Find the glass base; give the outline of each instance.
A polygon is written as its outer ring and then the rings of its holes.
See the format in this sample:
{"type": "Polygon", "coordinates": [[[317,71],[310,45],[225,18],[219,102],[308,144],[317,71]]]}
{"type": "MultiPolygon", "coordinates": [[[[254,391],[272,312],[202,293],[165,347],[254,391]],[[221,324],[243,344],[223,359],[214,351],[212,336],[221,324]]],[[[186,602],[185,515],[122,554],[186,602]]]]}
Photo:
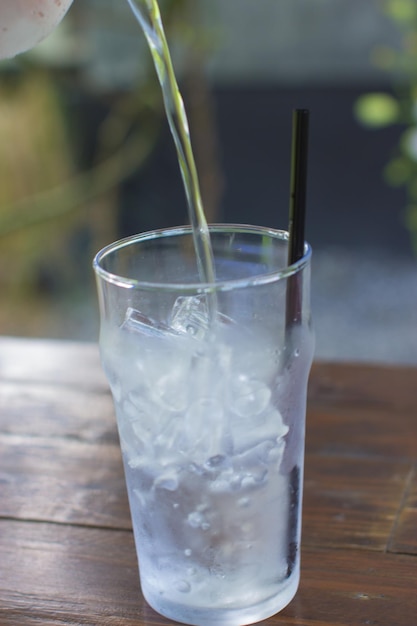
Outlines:
{"type": "Polygon", "coordinates": [[[244,626],[264,620],[274,615],[285,608],[294,597],[298,588],[300,575],[298,567],[292,574],[289,580],[283,585],[278,593],[255,605],[238,608],[210,607],[197,607],[190,604],[181,604],[174,602],[159,594],[157,595],[142,587],[143,594],[147,602],[156,612],[174,621],[195,626],[244,626]]]}

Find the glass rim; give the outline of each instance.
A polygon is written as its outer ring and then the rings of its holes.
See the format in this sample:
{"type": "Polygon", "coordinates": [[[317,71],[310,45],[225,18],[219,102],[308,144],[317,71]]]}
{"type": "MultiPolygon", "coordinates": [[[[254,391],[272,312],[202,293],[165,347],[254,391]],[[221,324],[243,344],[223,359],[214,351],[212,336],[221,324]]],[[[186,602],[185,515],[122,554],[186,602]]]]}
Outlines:
{"type": "MultiPolygon", "coordinates": [[[[192,229],[190,225],[181,226],[152,230],[122,238],[102,248],[94,257],[92,265],[96,275],[107,282],[117,286],[129,289],[138,289],[154,291],[168,291],[172,292],[179,291],[193,293],[209,293],[215,291],[228,291],[234,289],[273,283],[297,274],[307,266],[311,259],[312,251],[310,244],[305,241],[304,248],[304,254],[297,262],[276,270],[236,279],[230,279],[213,282],[152,282],[129,278],[110,272],[102,267],[102,261],[112,253],[136,243],[171,237],[176,237],[186,235],[192,236],[192,229]]],[[[223,223],[218,224],[209,224],[209,234],[231,232],[257,235],[261,237],[266,236],[270,238],[288,242],[289,238],[288,231],[261,226],[256,226],[244,224],[223,223]]]]}

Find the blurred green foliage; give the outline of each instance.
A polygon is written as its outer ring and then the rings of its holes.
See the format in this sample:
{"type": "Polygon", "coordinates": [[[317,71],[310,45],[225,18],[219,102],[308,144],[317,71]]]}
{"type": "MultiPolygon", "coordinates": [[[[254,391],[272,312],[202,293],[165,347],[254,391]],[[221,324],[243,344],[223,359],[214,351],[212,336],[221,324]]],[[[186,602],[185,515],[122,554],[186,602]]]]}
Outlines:
{"type": "MultiPolygon", "coordinates": [[[[97,250],[118,236],[117,225],[120,185],[143,166],[156,147],[160,133],[166,123],[160,90],[150,55],[144,54],[137,58],[140,79],[129,88],[110,93],[95,91],[85,81],[82,53],[77,58],[77,65],[71,65],[75,45],[80,50],[89,45],[79,39],[83,20],[89,25],[92,18],[95,29],[105,28],[99,19],[112,19],[105,27],[110,29],[114,15],[108,5],[89,16],[87,7],[73,5],[73,43],[68,32],[68,20],[62,24],[66,31],[61,40],[58,33],[41,54],[37,49],[18,58],[11,64],[7,62],[0,65],[0,288],[2,292],[2,305],[0,309],[0,334],[60,335],[66,317],[55,323],[54,300],[66,300],[70,304],[86,295],[86,289],[93,294],[91,259],[97,250]],[[87,163],[81,163],[76,151],[80,143],[79,129],[71,118],[71,106],[66,99],[78,102],[89,98],[99,110],[105,111],[104,118],[97,123],[93,152],[87,163]]],[[[194,29],[189,26],[194,10],[193,0],[163,0],[163,20],[168,39],[179,49],[186,66],[201,61],[207,42],[193,19],[194,29]]],[[[143,36],[132,15],[134,36],[140,41],[143,36]]],[[[69,328],[64,334],[72,334],[69,328]]]]}
{"type": "Polygon", "coordinates": [[[365,94],[356,101],[354,111],[357,119],[366,127],[376,129],[398,124],[402,129],[394,154],[387,163],[383,173],[388,184],[405,188],[407,200],[405,211],[405,223],[410,233],[413,249],[417,255],[417,4],[416,0],[380,0],[381,9],[388,18],[393,21],[401,34],[399,48],[383,46],[374,49],[372,59],[376,66],[388,72],[393,78],[393,94],[377,92],[365,94]]]}

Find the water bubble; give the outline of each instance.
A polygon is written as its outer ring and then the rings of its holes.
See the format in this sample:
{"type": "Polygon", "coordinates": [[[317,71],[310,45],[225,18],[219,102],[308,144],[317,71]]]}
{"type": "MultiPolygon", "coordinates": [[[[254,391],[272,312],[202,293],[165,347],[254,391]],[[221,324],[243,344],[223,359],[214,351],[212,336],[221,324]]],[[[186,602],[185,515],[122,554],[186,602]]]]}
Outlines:
{"type": "Polygon", "coordinates": [[[177,591],[181,592],[182,593],[189,593],[191,589],[191,584],[184,580],[179,580],[181,581],[177,581],[175,586],[176,586],[177,591]]]}
{"type": "Polygon", "coordinates": [[[170,491],[175,491],[178,487],[179,481],[177,473],[174,471],[167,473],[157,477],[154,481],[153,486],[155,488],[164,489],[170,491]]]}
{"type": "Polygon", "coordinates": [[[200,513],[196,511],[194,511],[188,515],[187,520],[188,524],[193,528],[197,528],[201,526],[202,521],[204,520],[204,516],[200,513]]]}
{"type": "Polygon", "coordinates": [[[246,497],[243,497],[238,500],[238,506],[245,508],[249,506],[250,502],[250,498],[246,497]]]}
{"type": "Polygon", "coordinates": [[[187,523],[193,528],[200,528],[205,531],[209,529],[210,525],[203,514],[197,511],[194,511],[188,515],[187,519],[187,523]]]}
{"type": "Polygon", "coordinates": [[[190,557],[192,554],[192,550],[188,548],[188,549],[183,550],[186,557],[190,557]]]}
{"type": "Polygon", "coordinates": [[[221,469],[229,465],[229,463],[228,458],[223,455],[220,454],[213,456],[208,459],[205,464],[205,467],[210,470],[216,470],[221,469]]]}

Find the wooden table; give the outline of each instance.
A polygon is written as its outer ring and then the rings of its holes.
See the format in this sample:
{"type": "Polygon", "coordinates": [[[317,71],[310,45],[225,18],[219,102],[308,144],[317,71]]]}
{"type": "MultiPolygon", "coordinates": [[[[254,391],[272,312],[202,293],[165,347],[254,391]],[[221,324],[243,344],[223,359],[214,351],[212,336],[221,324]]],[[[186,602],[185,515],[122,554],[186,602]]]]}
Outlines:
{"type": "MultiPolygon", "coordinates": [[[[0,339],[0,626],[80,626],[140,626],[172,623],[156,614],[142,599],[111,398],[100,365],[95,345],[5,338],[0,339]]],[[[404,367],[379,367],[350,364],[316,364],[310,377],[303,531],[302,580],[297,596],[283,612],[264,623],[270,625],[395,626],[416,626],[417,614],[417,369],[404,367]]]]}

